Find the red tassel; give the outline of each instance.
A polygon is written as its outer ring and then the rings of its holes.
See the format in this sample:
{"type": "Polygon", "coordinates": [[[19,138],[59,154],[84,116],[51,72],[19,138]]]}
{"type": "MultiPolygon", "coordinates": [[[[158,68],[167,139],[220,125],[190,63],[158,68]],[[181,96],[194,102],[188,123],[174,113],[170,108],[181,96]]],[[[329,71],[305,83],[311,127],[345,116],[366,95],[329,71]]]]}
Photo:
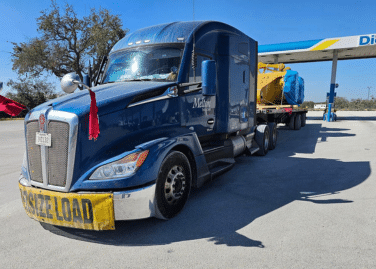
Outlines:
{"type": "Polygon", "coordinates": [[[11,116],[18,116],[22,110],[26,109],[27,108],[23,105],[17,102],[7,98],[0,95],[0,111],[4,111],[6,113],[11,116]]]}
{"type": "Polygon", "coordinates": [[[89,118],[89,140],[95,139],[93,140],[95,141],[96,140],[100,132],[99,125],[98,113],[98,109],[96,103],[95,93],[93,91],[89,90],[91,99],[90,111],[89,118]]]}

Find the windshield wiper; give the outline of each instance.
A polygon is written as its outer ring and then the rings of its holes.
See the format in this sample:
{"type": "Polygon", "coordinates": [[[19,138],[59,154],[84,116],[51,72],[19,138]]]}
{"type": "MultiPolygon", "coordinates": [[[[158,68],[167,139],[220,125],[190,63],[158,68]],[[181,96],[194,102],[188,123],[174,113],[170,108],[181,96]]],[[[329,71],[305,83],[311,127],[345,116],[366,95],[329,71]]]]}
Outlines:
{"type": "Polygon", "coordinates": [[[118,82],[116,81],[111,81],[107,82],[101,83],[101,85],[113,83],[118,82]]]}
{"type": "Polygon", "coordinates": [[[136,79],[127,79],[119,81],[111,81],[103,83],[102,82],[102,86],[104,84],[114,83],[121,82],[138,81],[164,81],[163,79],[159,79],[153,78],[154,79],[146,78],[138,78],[136,79]]]}
{"type": "Polygon", "coordinates": [[[139,78],[135,79],[129,79],[123,80],[120,82],[133,81],[149,81],[152,79],[144,79],[139,78]]]}

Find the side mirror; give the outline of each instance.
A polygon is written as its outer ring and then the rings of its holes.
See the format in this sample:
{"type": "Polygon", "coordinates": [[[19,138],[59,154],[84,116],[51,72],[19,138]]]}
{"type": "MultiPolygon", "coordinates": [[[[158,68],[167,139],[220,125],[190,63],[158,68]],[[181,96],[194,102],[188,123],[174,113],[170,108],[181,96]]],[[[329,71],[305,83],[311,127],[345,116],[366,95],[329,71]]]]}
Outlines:
{"type": "Polygon", "coordinates": [[[216,65],[215,61],[211,60],[207,60],[202,62],[202,68],[201,72],[202,80],[202,92],[204,96],[214,96],[216,93],[216,65]]]}
{"type": "Polygon", "coordinates": [[[79,77],[77,74],[72,72],[65,75],[63,77],[61,81],[61,87],[64,92],[68,93],[72,93],[77,89],[78,85],[81,85],[87,89],[89,89],[91,88],[87,85],[81,82],[80,83],[79,77]]]}
{"type": "Polygon", "coordinates": [[[61,87],[64,92],[68,93],[72,93],[77,89],[78,85],[77,83],[74,83],[74,81],[79,81],[79,76],[75,73],[69,73],[65,75],[64,75],[62,79],[61,80],[61,87]]]}

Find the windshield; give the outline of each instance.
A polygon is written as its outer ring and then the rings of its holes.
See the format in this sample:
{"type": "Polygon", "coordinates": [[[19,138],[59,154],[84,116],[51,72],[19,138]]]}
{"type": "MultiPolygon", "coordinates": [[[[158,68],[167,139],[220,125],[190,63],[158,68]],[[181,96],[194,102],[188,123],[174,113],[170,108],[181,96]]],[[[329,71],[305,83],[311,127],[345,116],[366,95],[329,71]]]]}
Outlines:
{"type": "Polygon", "coordinates": [[[139,80],[153,80],[172,81],[176,81],[178,69],[179,68],[183,51],[183,46],[149,46],[147,47],[141,47],[119,52],[111,55],[107,64],[102,83],[106,83],[139,80]]]}

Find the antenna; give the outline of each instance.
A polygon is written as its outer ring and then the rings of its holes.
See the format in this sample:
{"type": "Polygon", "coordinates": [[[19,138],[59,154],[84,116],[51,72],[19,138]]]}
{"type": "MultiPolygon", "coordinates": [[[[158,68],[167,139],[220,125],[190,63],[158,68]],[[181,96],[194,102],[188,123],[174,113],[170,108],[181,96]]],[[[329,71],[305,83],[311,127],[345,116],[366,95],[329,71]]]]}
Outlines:
{"type": "Polygon", "coordinates": [[[89,77],[89,87],[93,86],[92,85],[92,71],[91,62],[89,59],[88,77],[89,77]]]}
{"type": "MultiPolygon", "coordinates": [[[[194,81],[196,81],[196,71],[197,61],[195,51],[195,30],[193,33],[193,46],[191,63],[193,71],[194,81]]],[[[192,0],[193,2],[193,22],[195,19],[194,4],[194,0],[192,0]]]]}

